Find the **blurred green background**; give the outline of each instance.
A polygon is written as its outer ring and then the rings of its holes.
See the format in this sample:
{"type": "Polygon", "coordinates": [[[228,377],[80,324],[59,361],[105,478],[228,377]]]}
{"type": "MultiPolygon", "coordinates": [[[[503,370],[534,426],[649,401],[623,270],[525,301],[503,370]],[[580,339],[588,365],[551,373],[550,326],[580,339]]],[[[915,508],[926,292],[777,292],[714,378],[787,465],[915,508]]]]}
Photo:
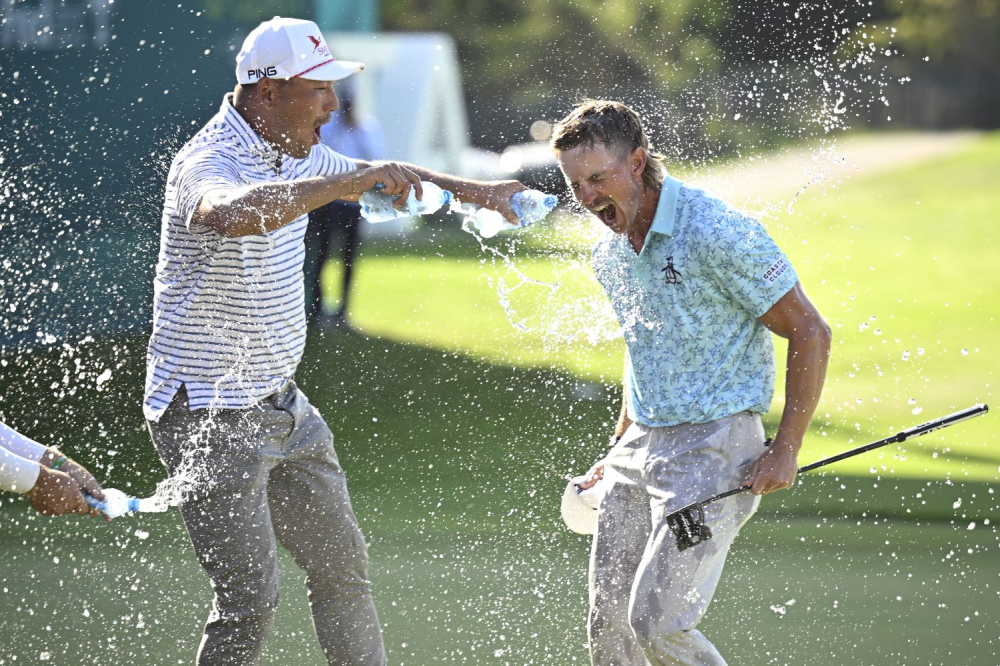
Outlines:
{"type": "MultiPolygon", "coordinates": [[[[596,226],[566,209],[529,232],[480,244],[451,219],[428,220],[410,235],[372,237],[361,247],[349,330],[312,330],[298,381],[334,429],[357,511],[371,544],[372,578],[393,664],[586,664],[586,539],[568,533],[558,520],[558,501],[567,475],[581,472],[601,455],[619,404],[622,344],[587,261],[596,226]]],[[[142,422],[140,404],[163,179],[173,151],[212,113],[231,82],[232,49],[250,26],[276,13],[306,16],[317,9],[309,2],[204,2],[119,5],[109,14],[115,37],[99,48],[14,49],[7,26],[0,34],[0,69],[11,81],[0,108],[9,130],[0,147],[0,419],[43,442],[56,444],[95,470],[101,481],[144,496],[164,477],[142,422]]],[[[444,2],[388,0],[379,9],[383,28],[449,31],[459,44],[473,143],[490,149],[525,140],[532,119],[556,119],[580,94],[619,96],[642,108],[676,175],[696,180],[736,164],[753,181],[775,153],[795,144],[816,155],[851,128],[873,143],[889,129],[996,128],[999,14],[995,3],[957,0],[768,6],[731,3],[444,2]],[[809,114],[824,109],[827,91],[795,88],[807,100],[781,109],[780,97],[746,98],[760,72],[802,73],[821,50],[821,63],[855,62],[858,48],[899,52],[865,64],[849,102],[850,112],[828,128],[809,114]],[[852,27],[834,39],[833,24],[852,27]]],[[[766,501],[734,548],[719,593],[701,628],[735,664],[996,664],[1000,658],[1000,565],[995,488],[1000,462],[992,414],[972,422],[839,464],[766,501]]],[[[886,167],[852,169],[760,209],[766,225],[795,263],[809,295],[835,330],[834,349],[824,399],[802,455],[803,464],[991,398],[998,362],[1000,271],[994,237],[1000,193],[1000,135],[984,131],[943,154],[912,157],[884,147],[886,167]]],[[[6,564],[0,595],[0,663],[190,664],[212,596],[176,512],[104,522],[37,517],[20,497],[5,494],[0,519],[0,556],[6,564]]],[[[284,595],[265,663],[320,664],[300,574],[283,554],[284,595]]],[[[332,299],[340,273],[335,261],[324,270],[332,299]]],[[[43,9],[45,3],[19,2],[0,11],[43,9]]],[[[773,431],[782,405],[780,391],[766,424],[773,431]]]]}

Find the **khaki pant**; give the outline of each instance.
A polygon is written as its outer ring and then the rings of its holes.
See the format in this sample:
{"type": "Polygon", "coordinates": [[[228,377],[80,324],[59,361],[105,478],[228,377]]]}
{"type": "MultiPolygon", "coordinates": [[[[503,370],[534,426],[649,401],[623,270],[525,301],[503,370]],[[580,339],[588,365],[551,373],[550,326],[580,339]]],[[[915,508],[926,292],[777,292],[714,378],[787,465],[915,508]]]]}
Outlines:
{"type": "Polygon", "coordinates": [[[180,508],[199,562],[211,578],[215,596],[197,658],[199,666],[257,664],[280,597],[276,544],[285,546],[305,573],[315,630],[329,665],[385,665],[381,632],[369,587],[367,550],[348,496],[345,477],[333,447],[333,435],[322,418],[292,382],[284,389],[247,409],[190,411],[186,394],[182,388],[158,423],[148,422],[155,447],[172,476],[194,472],[199,482],[180,508]]]}
{"type": "Polygon", "coordinates": [[[606,493],[600,505],[598,524],[593,543],[590,571],[590,615],[588,625],[592,663],[596,666],[724,666],[725,662],[713,645],[695,628],[712,600],[729,547],[739,531],[756,510],[760,498],[745,492],[708,505],[704,513],[714,538],[680,552],[665,517],[675,510],[740,485],[748,476],[751,464],[765,451],[763,429],[758,416],[744,412],[706,424],[653,428],[633,424],[603,462],[606,493]]]}

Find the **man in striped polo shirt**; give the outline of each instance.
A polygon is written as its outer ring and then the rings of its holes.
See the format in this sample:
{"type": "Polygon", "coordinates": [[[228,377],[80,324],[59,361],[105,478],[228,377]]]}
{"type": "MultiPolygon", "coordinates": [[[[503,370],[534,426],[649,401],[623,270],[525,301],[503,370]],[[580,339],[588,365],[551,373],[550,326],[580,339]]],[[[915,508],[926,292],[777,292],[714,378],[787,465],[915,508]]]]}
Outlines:
{"type": "Polygon", "coordinates": [[[198,655],[199,665],[257,663],[278,602],[277,542],[285,546],[305,571],[316,632],[329,664],[385,664],[384,646],[368,582],[366,545],[353,512],[329,427],[292,380],[303,351],[306,330],[302,272],[307,212],[334,200],[352,200],[381,182],[385,192],[405,198],[412,187],[421,195],[420,179],[436,182],[462,200],[495,208],[514,222],[508,199],[523,186],[514,181],[484,183],[455,178],[410,165],[350,160],[319,144],[319,129],[340,105],[331,83],[362,70],[363,64],[334,60],[315,23],[277,17],[259,26],[247,38],[237,58],[237,88],[223,100],[220,112],[179,151],[168,174],[155,285],[153,333],[148,347],[144,411],[155,446],[174,480],[190,487],[180,508],[198,558],[211,579],[216,594],[198,655]]]}

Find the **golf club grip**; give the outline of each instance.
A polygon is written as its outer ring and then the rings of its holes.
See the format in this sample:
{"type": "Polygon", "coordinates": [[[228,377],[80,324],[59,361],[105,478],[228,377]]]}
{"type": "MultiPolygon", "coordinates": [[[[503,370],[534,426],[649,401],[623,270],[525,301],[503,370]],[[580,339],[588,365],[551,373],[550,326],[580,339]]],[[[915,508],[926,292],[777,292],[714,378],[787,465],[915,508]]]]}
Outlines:
{"type": "Polygon", "coordinates": [[[798,472],[802,473],[846,459],[881,447],[889,444],[902,442],[909,438],[919,436],[960,422],[988,412],[988,405],[982,404],[955,413],[905,430],[886,438],[814,463],[799,468],[798,472]]]}

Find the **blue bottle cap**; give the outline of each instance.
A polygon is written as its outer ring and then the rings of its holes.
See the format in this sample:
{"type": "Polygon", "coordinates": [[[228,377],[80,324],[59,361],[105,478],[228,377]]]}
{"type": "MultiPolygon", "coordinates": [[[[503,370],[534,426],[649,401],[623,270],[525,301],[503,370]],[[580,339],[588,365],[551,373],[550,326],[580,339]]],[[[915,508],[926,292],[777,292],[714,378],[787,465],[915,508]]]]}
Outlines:
{"type": "Polygon", "coordinates": [[[91,506],[103,512],[106,510],[106,502],[98,499],[88,494],[84,493],[83,496],[86,502],[91,506]]]}

